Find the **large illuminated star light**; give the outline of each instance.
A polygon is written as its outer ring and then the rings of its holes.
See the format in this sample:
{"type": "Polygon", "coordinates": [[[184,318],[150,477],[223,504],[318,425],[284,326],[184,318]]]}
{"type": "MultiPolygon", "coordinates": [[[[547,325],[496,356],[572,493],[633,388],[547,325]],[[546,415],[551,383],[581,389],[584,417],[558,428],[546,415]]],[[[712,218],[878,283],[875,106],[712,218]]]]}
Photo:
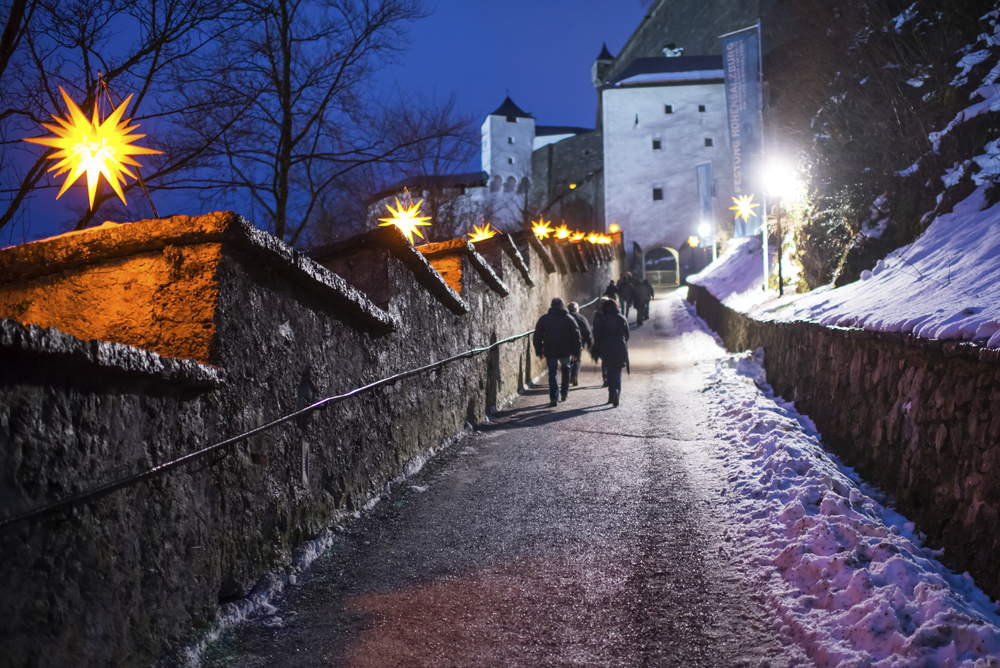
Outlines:
{"type": "Polygon", "coordinates": [[[431,216],[424,217],[419,215],[423,199],[419,200],[414,204],[407,193],[408,207],[401,203],[400,199],[396,196],[396,209],[389,205],[385,205],[392,217],[380,218],[380,226],[396,225],[407,238],[412,245],[413,242],[414,233],[421,238],[425,238],[417,226],[430,226],[431,216]]]}
{"type": "Polygon", "coordinates": [[[532,222],[534,235],[535,234],[538,239],[546,239],[555,231],[549,227],[551,221],[545,221],[544,217],[540,217],[539,222],[532,222]]]}
{"type": "Polygon", "coordinates": [[[497,234],[497,230],[491,228],[491,223],[486,223],[482,226],[473,225],[474,231],[469,233],[468,234],[473,242],[483,241],[493,237],[497,234]]]}
{"type": "Polygon", "coordinates": [[[759,208],[760,204],[752,202],[754,195],[750,195],[740,196],[738,199],[734,197],[732,198],[735,204],[736,205],[728,209],[736,211],[735,218],[743,218],[744,222],[746,222],[750,216],[754,216],[758,215],[753,210],[754,206],[759,208]]]}
{"type": "Polygon", "coordinates": [[[45,128],[54,133],[56,137],[25,138],[25,141],[59,149],[50,158],[59,161],[47,171],[55,171],[55,176],[70,172],[57,195],[57,199],[86,172],[90,207],[93,209],[99,178],[102,174],[120,199],[127,205],[121,186],[125,183],[124,175],[137,179],[127,166],[142,167],[130,156],[144,154],[160,154],[160,151],[131,144],[146,135],[129,134],[138,128],[138,124],[129,126],[131,119],[120,121],[131,99],[131,95],[123,102],[102,123],[99,118],[98,105],[94,108],[92,121],[88,119],[60,86],[68,112],[66,119],[53,115],[58,125],[42,124],[45,128]]]}

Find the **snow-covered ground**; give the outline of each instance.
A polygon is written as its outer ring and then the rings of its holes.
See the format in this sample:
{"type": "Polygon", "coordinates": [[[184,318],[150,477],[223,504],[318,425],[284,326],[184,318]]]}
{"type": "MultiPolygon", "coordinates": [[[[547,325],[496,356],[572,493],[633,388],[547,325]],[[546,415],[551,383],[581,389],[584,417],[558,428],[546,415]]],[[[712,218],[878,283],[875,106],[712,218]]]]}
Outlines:
{"type": "Polygon", "coordinates": [[[916,241],[895,251],[862,274],[862,280],[837,288],[825,287],[800,295],[787,295],[781,300],[774,291],[761,290],[763,272],[759,237],[734,240],[726,254],[700,274],[688,278],[689,283],[704,286],[727,306],[761,320],[804,321],[881,331],[910,333],[929,339],[956,340],[977,340],[991,347],[1000,347],[1000,204],[985,208],[985,186],[979,188],[950,213],[938,217],[916,241]]]}
{"type": "Polygon", "coordinates": [[[707,479],[714,480],[731,513],[725,538],[731,547],[730,558],[748,577],[754,594],[774,616],[774,632],[804,648],[818,666],[921,667],[926,666],[980,668],[1000,666],[1000,619],[996,604],[977,588],[969,575],[951,573],[935,558],[942,555],[922,546],[913,524],[885,504],[885,498],[825,450],[813,422],[771,391],[762,368],[762,351],[730,356],[677,292],[669,309],[691,359],[699,360],[712,408],[710,419],[716,435],[714,451],[706,454],[707,479]]]}

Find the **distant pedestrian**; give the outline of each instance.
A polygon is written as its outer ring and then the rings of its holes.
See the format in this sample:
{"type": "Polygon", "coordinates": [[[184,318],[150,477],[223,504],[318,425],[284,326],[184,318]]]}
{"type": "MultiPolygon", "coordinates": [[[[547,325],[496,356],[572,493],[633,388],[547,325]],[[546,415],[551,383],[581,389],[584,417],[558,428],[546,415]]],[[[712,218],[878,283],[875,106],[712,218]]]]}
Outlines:
{"type": "Polygon", "coordinates": [[[609,394],[608,402],[617,407],[620,401],[621,387],[621,374],[623,368],[629,368],[628,344],[629,334],[628,322],[619,312],[618,305],[613,301],[608,300],[603,306],[601,318],[595,322],[594,332],[595,346],[599,351],[601,358],[607,363],[607,375],[609,394]]]}
{"type": "MultiPolygon", "coordinates": [[[[576,320],[580,330],[582,342],[582,347],[589,350],[592,346],[593,342],[592,330],[586,318],[578,312],[578,304],[574,301],[566,305],[570,315],[576,320]]],[[[581,355],[576,358],[571,367],[570,383],[573,387],[578,386],[578,382],[579,370],[581,365],[582,351],[581,355]]]]}
{"type": "MultiPolygon", "coordinates": [[[[590,350],[591,356],[595,362],[600,361],[602,375],[603,387],[608,387],[607,370],[607,364],[601,356],[595,337],[595,341],[590,350]]],[[[596,332],[599,323],[603,315],[603,305],[609,301],[615,301],[612,299],[610,300],[602,298],[598,301],[593,319],[593,332],[596,332]]]]}
{"type": "Polygon", "coordinates": [[[653,289],[650,283],[645,279],[636,285],[633,297],[633,302],[636,312],[637,326],[642,326],[643,321],[649,319],[649,303],[653,296],[653,289]]]}
{"type": "Polygon", "coordinates": [[[617,286],[618,292],[618,296],[622,313],[626,319],[628,318],[634,295],[634,284],[631,272],[627,272],[619,281],[617,286]]]}
{"type": "Polygon", "coordinates": [[[582,339],[577,320],[571,316],[559,297],[552,299],[550,310],[538,320],[535,327],[533,343],[536,355],[540,358],[545,358],[548,366],[550,406],[555,407],[559,399],[566,401],[568,394],[571,365],[574,358],[580,358],[582,339]],[[558,373],[561,368],[562,374],[561,393],[558,373]]]}
{"type": "Polygon", "coordinates": [[[610,299],[616,300],[618,296],[618,291],[615,283],[612,279],[605,291],[603,296],[610,299]]]}

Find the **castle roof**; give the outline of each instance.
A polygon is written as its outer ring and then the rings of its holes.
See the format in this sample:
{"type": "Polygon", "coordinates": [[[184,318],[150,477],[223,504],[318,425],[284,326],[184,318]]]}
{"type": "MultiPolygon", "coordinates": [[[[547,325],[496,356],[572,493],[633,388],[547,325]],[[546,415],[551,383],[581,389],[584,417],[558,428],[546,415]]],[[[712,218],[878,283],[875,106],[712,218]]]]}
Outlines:
{"type": "Polygon", "coordinates": [[[701,56],[658,57],[638,58],[632,61],[618,77],[608,83],[608,86],[616,86],[634,84],[662,83],[718,79],[724,79],[723,57],[719,55],[701,56]]]}
{"type": "Polygon", "coordinates": [[[615,57],[611,54],[607,47],[606,43],[604,43],[601,52],[596,60],[601,61],[613,61],[615,57]]]}
{"type": "Polygon", "coordinates": [[[522,110],[507,96],[502,104],[493,112],[488,115],[495,116],[505,116],[509,118],[534,118],[530,115],[522,110]]]}
{"type": "Polygon", "coordinates": [[[402,193],[404,189],[413,189],[416,195],[425,190],[436,189],[484,187],[488,184],[489,176],[485,171],[466,173],[442,175],[421,175],[405,178],[371,196],[366,203],[371,204],[402,193]]]}
{"type": "Polygon", "coordinates": [[[536,126],[535,131],[535,136],[565,135],[570,134],[576,135],[588,133],[593,131],[592,129],[572,126],[536,126]]]}

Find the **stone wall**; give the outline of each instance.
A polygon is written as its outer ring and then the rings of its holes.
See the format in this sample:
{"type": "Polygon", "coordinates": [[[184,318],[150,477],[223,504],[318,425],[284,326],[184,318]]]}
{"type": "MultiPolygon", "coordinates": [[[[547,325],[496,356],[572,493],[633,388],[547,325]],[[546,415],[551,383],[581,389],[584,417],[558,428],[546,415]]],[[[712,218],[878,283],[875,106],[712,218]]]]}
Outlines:
{"type": "Polygon", "coordinates": [[[776,393],[795,402],[796,409],[814,420],[826,444],[848,465],[893,496],[901,512],[913,519],[935,547],[947,546],[945,561],[960,571],[968,570],[988,595],[1000,598],[1000,349],[986,349],[969,343],[943,342],[855,329],[826,328],[810,323],[776,323],[756,321],[723,306],[704,287],[690,286],[688,299],[696,304],[698,314],[720,335],[730,352],[764,347],[767,378],[776,393]]]}
{"type": "MultiPolygon", "coordinates": [[[[485,245],[483,254],[463,241],[447,260],[461,280],[453,287],[393,228],[385,228],[311,259],[258,231],[233,213],[108,226],[0,251],[0,326],[0,518],[31,510],[124,476],[143,471],[372,381],[530,330],[553,295],[585,302],[621,271],[619,253],[595,253],[584,270],[559,272],[550,255],[568,251],[525,241],[518,249],[507,236],[485,245]]],[[[213,618],[220,603],[246,597],[267,573],[287,567],[297,545],[318,535],[346,512],[357,511],[412,461],[516,394],[540,368],[533,363],[526,339],[351,399],[253,436],[220,453],[90,502],[0,530],[0,664],[15,666],[144,666],[213,618]]]]}

